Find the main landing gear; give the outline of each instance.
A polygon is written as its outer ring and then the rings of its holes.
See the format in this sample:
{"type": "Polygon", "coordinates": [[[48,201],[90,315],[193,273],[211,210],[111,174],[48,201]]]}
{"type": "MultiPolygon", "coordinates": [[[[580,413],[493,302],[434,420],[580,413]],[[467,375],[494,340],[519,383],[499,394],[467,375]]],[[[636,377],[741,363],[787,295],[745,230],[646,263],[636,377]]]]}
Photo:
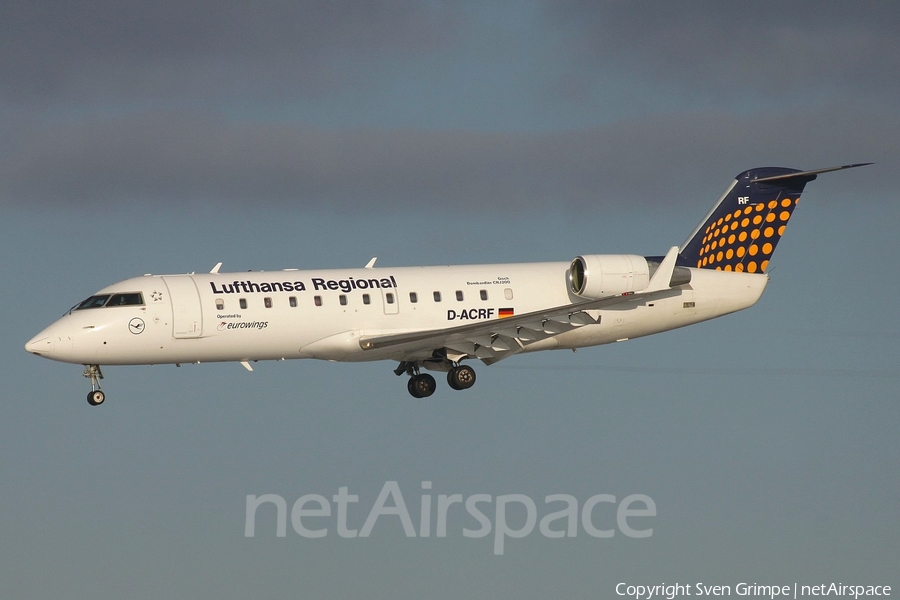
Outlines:
{"type": "Polygon", "coordinates": [[[409,393],[416,398],[422,398],[431,396],[434,392],[436,388],[436,381],[432,375],[425,373],[420,373],[410,377],[407,386],[409,393]]]}
{"type": "Polygon", "coordinates": [[[100,388],[100,380],[104,378],[99,365],[85,365],[84,377],[91,379],[91,385],[92,389],[87,396],[87,401],[90,405],[95,406],[102,404],[105,400],[105,394],[100,388]]]}
{"type": "Polygon", "coordinates": [[[473,386],[476,379],[476,375],[474,369],[466,365],[460,365],[450,369],[447,374],[448,385],[455,390],[464,390],[473,386]]]}
{"type": "MultiPolygon", "coordinates": [[[[431,396],[436,389],[436,382],[434,377],[429,374],[420,372],[418,363],[403,361],[394,372],[399,376],[406,372],[410,377],[406,386],[410,394],[416,398],[423,398],[431,396]]],[[[455,390],[464,390],[470,388],[475,383],[476,377],[474,369],[466,365],[461,365],[454,363],[448,363],[447,372],[448,385],[455,390]]]]}

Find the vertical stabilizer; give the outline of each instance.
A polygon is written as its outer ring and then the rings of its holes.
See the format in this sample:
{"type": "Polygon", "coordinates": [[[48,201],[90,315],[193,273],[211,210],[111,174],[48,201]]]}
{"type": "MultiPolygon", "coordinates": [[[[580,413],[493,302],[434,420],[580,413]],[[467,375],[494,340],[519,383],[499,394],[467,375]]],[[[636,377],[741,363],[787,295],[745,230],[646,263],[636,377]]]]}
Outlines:
{"type": "Polygon", "coordinates": [[[699,226],[681,247],[678,264],[682,266],[744,272],[765,272],[772,255],[792,216],[806,184],[825,172],[861,166],[856,164],[811,171],[802,171],[780,167],[769,167],[753,169],[741,173],[699,226]]]}

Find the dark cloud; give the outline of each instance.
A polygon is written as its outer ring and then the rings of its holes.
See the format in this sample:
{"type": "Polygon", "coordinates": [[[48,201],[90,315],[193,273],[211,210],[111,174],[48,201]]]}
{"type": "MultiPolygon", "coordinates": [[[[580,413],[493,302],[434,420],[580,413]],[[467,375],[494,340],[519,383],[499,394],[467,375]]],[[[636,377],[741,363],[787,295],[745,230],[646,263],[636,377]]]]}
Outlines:
{"type": "Polygon", "coordinates": [[[552,24],[569,34],[562,36],[574,61],[563,87],[571,86],[572,73],[595,83],[612,72],[629,79],[641,92],[665,95],[683,102],[767,102],[774,105],[789,100],[811,103],[833,99],[834,95],[853,96],[867,103],[874,100],[897,102],[900,91],[900,7],[897,3],[832,1],[731,3],[709,0],[685,3],[679,2],[631,1],[601,2],[577,0],[545,3],[544,14],[552,24]]]}
{"type": "Polygon", "coordinates": [[[778,165],[813,168],[859,161],[892,159],[900,117],[874,119],[864,114],[827,111],[741,117],[720,113],[645,118],[577,132],[522,134],[412,130],[351,129],[335,131],[310,127],[239,123],[192,114],[149,114],[34,129],[21,142],[18,153],[0,163],[0,195],[4,202],[112,206],[138,201],[163,206],[195,199],[216,204],[278,205],[285,202],[302,209],[333,207],[365,211],[476,208],[490,211],[529,210],[579,210],[587,208],[666,205],[672,196],[697,187],[702,205],[707,203],[741,170],[757,166],[778,165]]]}
{"type": "MultiPolygon", "coordinates": [[[[502,6],[487,17],[471,7],[405,0],[389,2],[153,2],[96,0],[92,2],[0,2],[0,202],[108,206],[137,201],[164,205],[192,200],[219,203],[293,204],[299,207],[341,206],[360,210],[453,207],[533,210],[664,204],[674,191],[702,185],[703,204],[742,169],[772,164],[809,168],[859,161],[892,161],[900,120],[897,115],[900,11],[894,4],[812,2],[742,5],[722,3],[545,2],[539,19],[504,20],[502,6]],[[416,89],[436,90],[420,99],[447,95],[476,112],[496,99],[483,89],[493,73],[512,87],[500,102],[512,112],[556,115],[575,103],[586,107],[597,90],[605,87],[649,97],[652,108],[602,126],[547,133],[512,133],[370,126],[330,129],[312,126],[298,107],[293,122],[259,121],[273,105],[289,113],[299,98],[313,96],[357,106],[381,102],[380,109],[353,123],[372,123],[371,114],[400,115],[411,106],[402,86],[368,96],[358,80],[370,67],[379,69],[369,80],[403,80],[405,67],[417,63],[416,89]],[[443,88],[442,74],[415,60],[432,52],[477,81],[464,90],[443,88]],[[547,88],[568,100],[542,105],[547,88]],[[502,60],[490,55],[507,39],[502,60]],[[526,73],[519,79],[502,79],[512,71],[526,73]],[[467,92],[487,95],[468,103],[467,92]]],[[[347,113],[328,115],[336,123],[347,113]]]]}
{"type": "Polygon", "coordinates": [[[314,94],[346,86],[355,72],[349,65],[364,66],[374,59],[427,51],[445,42],[455,28],[453,17],[440,7],[410,0],[383,2],[337,2],[325,0],[248,2],[211,0],[145,2],[138,0],[98,0],[79,2],[36,1],[30,2],[3,1],[0,10],[0,94],[10,102],[72,102],[130,98],[142,100],[204,99],[224,94],[262,98],[285,94],[314,94]]]}
{"type": "Polygon", "coordinates": [[[865,102],[895,102],[900,94],[900,5],[889,3],[829,1],[759,2],[749,6],[705,0],[691,3],[572,0],[540,3],[539,19],[504,18],[508,13],[527,14],[530,8],[516,4],[488,7],[436,1],[344,2],[323,0],[238,2],[208,0],[143,2],[139,0],[66,2],[3,0],[0,4],[0,101],[33,106],[36,102],[82,109],[104,103],[128,101],[154,107],[195,108],[238,101],[281,102],[365,88],[366,74],[393,61],[412,61],[430,52],[455,53],[475,71],[486,65],[508,70],[501,57],[519,56],[520,68],[542,76],[533,86],[554,89],[559,96],[582,101],[593,91],[614,85],[656,104],[669,100],[692,106],[752,103],[814,103],[838,95],[856,97],[865,102]],[[552,49],[542,43],[553,39],[552,49]]]}

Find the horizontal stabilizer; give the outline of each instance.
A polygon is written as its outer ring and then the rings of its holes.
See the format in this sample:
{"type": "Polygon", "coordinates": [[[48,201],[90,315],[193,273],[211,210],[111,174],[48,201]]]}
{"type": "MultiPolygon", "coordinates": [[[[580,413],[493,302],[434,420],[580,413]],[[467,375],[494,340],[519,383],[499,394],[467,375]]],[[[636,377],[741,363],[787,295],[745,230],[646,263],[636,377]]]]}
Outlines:
{"type": "Polygon", "coordinates": [[[874,163],[859,163],[815,170],[805,171],[801,171],[782,175],[778,175],[753,179],[754,182],[764,182],[779,181],[784,182],[788,180],[801,180],[806,183],[815,179],[818,174],[847,169],[870,165],[874,163]]]}

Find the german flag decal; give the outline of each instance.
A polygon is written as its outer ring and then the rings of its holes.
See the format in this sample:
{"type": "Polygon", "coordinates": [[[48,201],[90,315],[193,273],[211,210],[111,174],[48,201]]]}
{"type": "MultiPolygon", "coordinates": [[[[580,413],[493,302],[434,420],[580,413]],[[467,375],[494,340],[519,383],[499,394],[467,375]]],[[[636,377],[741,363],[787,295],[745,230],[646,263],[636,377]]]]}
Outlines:
{"type": "Polygon", "coordinates": [[[498,317],[502,319],[502,318],[506,318],[514,316],[514,308],[500,308],[498,312],[498,317]]]}

